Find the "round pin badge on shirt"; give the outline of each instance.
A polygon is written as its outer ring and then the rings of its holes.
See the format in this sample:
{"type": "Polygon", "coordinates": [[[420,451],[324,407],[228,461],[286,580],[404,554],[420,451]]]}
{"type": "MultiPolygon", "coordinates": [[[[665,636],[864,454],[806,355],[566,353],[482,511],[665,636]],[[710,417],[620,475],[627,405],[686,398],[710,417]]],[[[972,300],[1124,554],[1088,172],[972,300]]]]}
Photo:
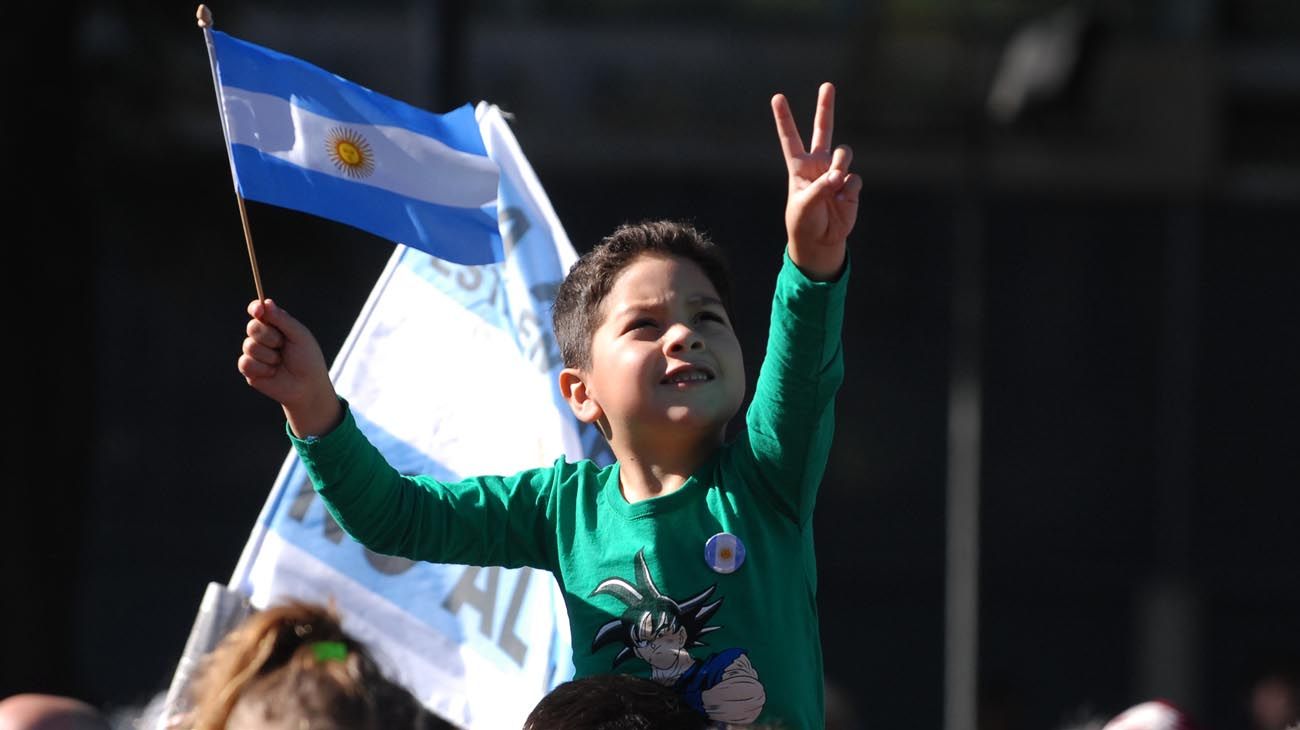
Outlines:
{"type": "Polygon", "coordinates": [[[733,534],[726,532],[721,532],[708,539],[705,548],[705,559],[710,568],[719,574],[728,574],[733,573],[740,568],[746,557],[745,547],[739,538],[733,534]]]}

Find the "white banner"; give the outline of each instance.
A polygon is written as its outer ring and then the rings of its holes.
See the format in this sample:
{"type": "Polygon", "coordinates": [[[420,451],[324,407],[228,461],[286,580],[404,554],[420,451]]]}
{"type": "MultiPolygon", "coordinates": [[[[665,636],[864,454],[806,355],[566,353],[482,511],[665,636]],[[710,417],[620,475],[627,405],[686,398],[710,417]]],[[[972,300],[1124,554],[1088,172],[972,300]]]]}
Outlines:
{"type": "MultiPolygon", "coordinates": [[[[591,432],[583,433],[558,394],[556,379],[561,363],[550,325],[550,301],[576,255],[527,161],[497,107],[481,103],[476,111],[489,154],[501,167],[499,210],[507,261],[485,266],[459,266],[399,245],[331,368],[336,390],[349,400],[363,431],[399,471],[452,479],[479,474],[506,474],[551,463],[560,453],[573,460],[591,455],[604,463],[609,455],[589,453],[601,441],[591,432]]],[[[370,645],[389,672],[439,714],[466,729],[518,727],[544,693],[572,674],[567,620],[554,578],[545,572],[416,563],[372,554],[343,534],[316,497],[301,465],[291,450],[229,585],[247,596],[260,609],[288,597],[337,602],[349,631],[370,645]]]]}

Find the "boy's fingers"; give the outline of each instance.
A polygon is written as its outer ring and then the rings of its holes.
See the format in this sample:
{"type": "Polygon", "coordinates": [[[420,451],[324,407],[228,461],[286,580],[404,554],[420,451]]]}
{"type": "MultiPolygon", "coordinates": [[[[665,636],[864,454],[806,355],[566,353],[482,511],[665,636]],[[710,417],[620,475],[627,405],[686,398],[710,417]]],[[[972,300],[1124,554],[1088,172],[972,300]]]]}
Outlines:
{"type": "Polygon", "coordinates": [[[248,355],[258,362],[273,366],[278,365],[281,361],[281,356],[278,350],[268,347],[250,336],[244,340],[242,349],[245,355],[248,355]]]}
{"type": "Polygon", "coordinates": [[[779,139],[788,165],[790,160],[805,155],[805,150],[787,100],[783,94],[775,94],[771,101],[779,139]]]}
{"type": "Polygon", "coordinates": [[[809,184],[800,194],[806,199],[811,200],[822,195],[831,196],[835,201],[857,202],[859,193],[863,185],[861,177],[837,167],[832,167],[809,184]]]}
{"type": "Polygon", "coordinates": [[[249,337],[266,346],[272,348],[278,348],[283,346],[284,338],[280,331],[263,321],[258,319],[250,319],[246,327],[246,333],[249,337]]]}
{"type": "Polygon", "coordinates": [[[258,361],[249,355],[245,354],[240,357],[238,361],[238,371],[252,384],[253,379],[269,377],[274,375],[276,371],[275,367],[258,361]]]}
{"type": "Polygon", "coordinates": [[[859,195],[863,185],[862,179],[859,175],[851,174],[846,178],[846,182],[839,192],[835,195],[835,199],[842,202],[857,203],[859,199],[859,195]]]}
{"type": "Polygon", "coordinates": [[[842,176],[846,176],[853,156],[852,149],[847,145],[841,145],[834,150],[830,166],[830,169],[839,171],[842,176]]]}
{"type": "Polygon", "coordinates": [[[844,175],[841,171],[831,168],[818,177],[799,193],[804,199],[810,200],[828,193],[837,191],[843,184],[844,175]]]}
{"type": "Polygon", "coordinates": [[[310,333],[305,326],[280,307],[272,299],[266,299],[264,303],[264,314],[259,319],[279,330],[286,340],[292,342],[302,341],[310,337],[310,333]]]}
{"type": "Polygon", "coordinates": [[[829,151],[834,127],[834,110],[835,90],[833,84],[826,82],[820,86],[813,131],[809,153],[815,153],[829,151]]]}

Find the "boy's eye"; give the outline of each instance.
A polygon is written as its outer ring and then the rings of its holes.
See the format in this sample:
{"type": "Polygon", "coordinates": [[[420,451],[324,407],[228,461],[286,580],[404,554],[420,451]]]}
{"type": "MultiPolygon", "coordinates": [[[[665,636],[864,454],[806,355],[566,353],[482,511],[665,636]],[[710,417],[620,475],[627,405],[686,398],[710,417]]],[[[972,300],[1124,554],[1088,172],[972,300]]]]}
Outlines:
{"type": "Polygon", "coordinates": [[[721,313],[710,310],[705,310],[696,315],[696,322],[708,322],[726,326],[727,322],[726,318],[721,313]]]}
{"type": "Polygon", "coordinates": [[[656,327],[657,323],[653,320],[644,318],[635,320],[628,325],[626,331],[630,332],[649,327],[656,327]]]}

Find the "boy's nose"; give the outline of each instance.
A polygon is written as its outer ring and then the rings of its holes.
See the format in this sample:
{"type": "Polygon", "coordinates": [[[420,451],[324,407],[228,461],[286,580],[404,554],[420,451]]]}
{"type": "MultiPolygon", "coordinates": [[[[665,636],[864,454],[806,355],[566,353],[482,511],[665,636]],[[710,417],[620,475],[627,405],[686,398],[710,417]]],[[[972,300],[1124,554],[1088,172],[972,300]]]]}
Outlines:
{"type": "Polygon", "coordinates": [[[670,328],[667,335],[666,343],[668,352],[677,352],[685,350],[695,350],[703,348],[704,342],[692,328],[683,324],[677,324],[670,328]]]}

